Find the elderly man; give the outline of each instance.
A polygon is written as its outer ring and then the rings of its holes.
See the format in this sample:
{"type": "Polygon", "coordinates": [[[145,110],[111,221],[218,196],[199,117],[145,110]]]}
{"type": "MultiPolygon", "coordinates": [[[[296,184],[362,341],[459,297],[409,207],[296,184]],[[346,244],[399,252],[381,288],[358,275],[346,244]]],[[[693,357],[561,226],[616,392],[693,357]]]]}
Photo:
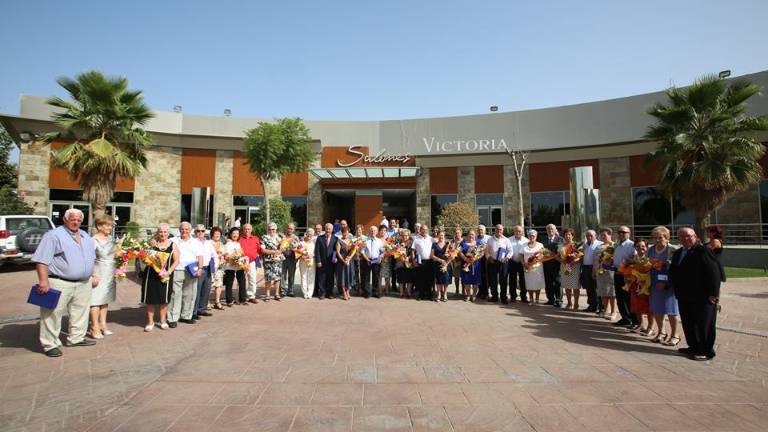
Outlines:
{"type": "Polygon", "coordinates": [[[432,300],[432,289],[434,278],[434,271],[431,259],[433,240],[429,235],[427,225],[423,224],[419,227],[420,229],[419,236],[414,238],[412,245],[415,257],[414,273],[417,292],[420,300],[432,300]]]}
{"type": "MultiPolygon", "coordinates": [[[[294,297],[294,285],[297,261],[292,248],[289,248],[283,252],[284,260],[282,261],[281,276],[281,295],[284,296],[294,297]]],[[[295,233],[295,224],[289,223],[286,228],[286,232],[283,238],[289,240],[292,245],[297,244],[299,240],[295,233]]]]}
{"type": "Polygon", "coordinates": [[[580,277],[580,285],[586,290],[588,307],[584,312],[601,312],[602,305],[596,294],[596,281],[593,274],[593,267],[598,256],[601,250],[602,242],[596,239],[597,233],[591,229],[586,232],[585,236],[586,240],[583,246],[584,254],[582,262],[580,277]]]}
{"type": "Polygon", "coordinates": [[[512,303],[516,300],[518,286],[519,288],[521,302],[528,303],[527,293],[525,283],[525,273],[522,259],[523,249],[529,240],[523,236],[523,227],[517,224],[513,229],[513,236],[508,238],[511,250],[511,256],[508,262],[509,291],[512,303]]]}
{"type": "Polygon", "coordinates": [[[172,239],[179,250],[179,264],[176,268],[173,275],[173,293],[168,308],[168,324],[170,328],[175,328],[178,322],[189,324],[195,324],[193,317],[196,306],[197,282],[203,271],[203,249],[199,242],[191,237],[192,225],[188,222],[182,222],[179,228],[180,236],[172,239]],[[193,264],[197,264],[197,270],[192,274],[187,267],[193,264]]]}
{"type": "MultiPolygon", "coordinates": [[[[478,298],[486,300],[488,297],[489,292],[487,260],[484,256],[480,260],[480,265],[481,281],[478,292],[478,298]]],[[[477,245],[480,246],[486,245],[491,236],[486,233],[486,226],[482,224],[478,225],[476,241],[477,245]]]]}
{"type": "Polygon", "coordinates": [[[333,235],[334,225],[326,222],[325,227],[325,231],[323,235],[318,236],[315,244],[314,259],[316,267],[316,280],[318,280],[318,296],[321,301],[324,297],[329,299],[333,297],[335,269],[333,261],[333,256],[338,238],[333,235]]]}
{"type": "Polygon", "coordinates": [[[622,318],[613,325],[619,326],[626,326],[631,328],[639,326],[639,320],[631,313],[630,304],[630,296],[629,292],[624,290],[625,280],[623,274],[614,270],[618,269],[625,259],[629,258],[635,255],[634,242],[629,239],[631,231],[628,226],[620,226],[618,229],[618,240],[614,247],[613,271],[615,271],[614,276],[614,283],[616,294],[617,307],[622,318]]]}
{"type": "Polygon", "coordinates": [[[421,228],[422,224],[418,222],[417,221],[414,225],[414,230],[412,235],[413,239],[420,237],[421,228]]]}
{"type": "Polygon", "coordinates": [[[257,288],[256,283],[256,275],[259,264],[261,246],[259,237],[253,234],[253,228],[251,224],[244,224],[242,233],[239,239],[239,243],[243,251],[243,254],[247,256],[249,260],[249,268],[247,272],[247,298],[249,303],[257,304],[256,295],[257,288]]]}
{"type": "Polygon", "coordinates": [[[695,231],[691,228],[681,228],[678,232],[678,238],[682,247],[675,252],[671,260],[669,275],[677,298],[684,332],[688,347],[679,349],[682,354],[689,355],[692,360],[704,361],[715,357],[714,347],[716,334],[716,327],[717,305],[719,301],[721,274],[720,266],[711,250],[700,243],[695,231]]]}
{"type": "Polygon", "coordinates": [[[58,303],[55,309],[40,308],[40,326],[39,337],[44,353],[50,357],[61,357],[60,345],[61,319],[66,310],[69,315],[69,329],[67,339],[68,346],[87,346],[94,345],[95,341],[85,339],[92,287],[98,286],[98,277],[94,274],[95,246],[91,237],[80,229],[83,219],[83,213],[76,209],[70,209],[65,212],[63,220],[64,224],[44,234],[32,259],[36,264],[36,271],[38,279],[38,293],[45,294],[52,288],[61,292],[58,303]]]}
{"type": "MultiPolygon", "coordinates": [[[[547,305],[558,307],[562,307],[562,292],[560,278],[560,263],[556,260],[550,260],[543,263],[543,268],[545,279],[545,290],[547,297],[547,305]]],[[[559,247],[563,244],[563,239],[559,235],[557,228],[554,224],[547,224],[546,229],[547,237],[543,239],[542,243],[544,247],[553,253],[557,255],[559,247]]]]}
{"type": "Polygon", "coordinates": [[[507,297],[508,259],[512,254],[513,250],[509,241],[503,234],[504,226],[498,223],[494,228],[494,235],[489,238],[486,244],[485,258],[487,262],[488,274],[488,281],[491,293],[491,297],[490,301],[495,303],[500,300],[504,304],[508,303],[507,297]]]}
{"type": "Polygon", "coordinates": [[[384,247],[383,241],[378,236],[378,228],[372,225],[369,230],[370,235],[366,241],[364,248],[360,251],[361,283],[364,297],[369,298],[371,294],[375,295],[378,299],[381,295],[380,288],[380,273],[381,259],[384,247]]]}
{"type": "Polygon", "coordinates": [[[212,261],[216,268],[219,264],[217,255],[211,240],[206,239],[205,235],[206,231],[204,225],[198,224],[195,228],[195,239],[199,244],[202,249],[203,254],[201,274],[197,281],[196,307],[192,319],[199,319],[200,316],[209,316],[213,315],[208,310],[209,297],[212,280],[212,274],[210,265],[212,261]]]}

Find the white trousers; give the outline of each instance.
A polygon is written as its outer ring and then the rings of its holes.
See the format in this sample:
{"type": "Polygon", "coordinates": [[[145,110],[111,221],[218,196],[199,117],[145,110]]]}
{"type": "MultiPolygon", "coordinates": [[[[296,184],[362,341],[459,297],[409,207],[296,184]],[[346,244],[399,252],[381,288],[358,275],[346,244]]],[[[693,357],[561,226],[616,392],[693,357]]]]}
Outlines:
{"type": "Polygon", "coordinates": [[[62,318],[66,310],[69,315],[69,327],[67,341],[70,345],[84,340],[89,320],[90,301],[92,288],[90,279],[84,282],[70,282],[57,279],[49,279],[49,287],[62,291],[57,306],[54,310],[40,307],[40,326],[39,339],[45,352],[61,346],[60,335],[62,318]]]}
{"type": "Polygon", "coordinates": [[[313,296],[315,282],[316,268],[312,260],[308,265],[304,259],[300,259],[299,265],[300,277],[300,281],[302,293],[305,298],[309,298],[313,296]]]}
{"type": "Polygon", "coordinates": [[[195,309],[197,289],[197,278],[190,276],[188,272],[184,269],[175,269],[173,277],[173,293],[168,307],[167,318],[168,322],[177,322],[180,318],[187,319],[191,319],[195,309]]]}
{"type": "Polygon", "coordinates": [[[246,291],[248,300],[256,298],[256,292],[257,288],[256,283],[256,278],[257,268],[255,262],[250,262],[248,271],[246,275],[247,277],[247,289],[246,291]]]}

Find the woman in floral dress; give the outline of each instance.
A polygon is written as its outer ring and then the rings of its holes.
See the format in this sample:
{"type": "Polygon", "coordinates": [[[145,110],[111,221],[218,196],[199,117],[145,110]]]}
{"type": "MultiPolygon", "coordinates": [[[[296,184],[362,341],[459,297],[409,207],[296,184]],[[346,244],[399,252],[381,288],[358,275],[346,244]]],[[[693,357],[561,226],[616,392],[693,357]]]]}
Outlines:
{"type": "Polygon", "coordinates": [[[280,301],[280,284],[282,267],[280,245],[281,240],[277,233],[277,227],[275,223],[269,223],[267,230],[267,234],[261,237],[261,251],[264,263],[265,293],[264,302],[269,301],[270,297],[270,291],[274,289],[276,301],[280,301]]]}

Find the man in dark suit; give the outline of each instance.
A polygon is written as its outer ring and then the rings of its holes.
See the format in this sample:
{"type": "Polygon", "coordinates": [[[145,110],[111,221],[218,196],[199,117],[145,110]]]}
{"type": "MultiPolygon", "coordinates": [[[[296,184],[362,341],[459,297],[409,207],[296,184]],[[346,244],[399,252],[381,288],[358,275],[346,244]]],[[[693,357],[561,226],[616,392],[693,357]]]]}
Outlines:
{"type": "Polygon", "coordinates": [[[669,271],[669,276],[678,302],[682,324],[688,347],[679,349],[681,353],[688,355],[691,359],[701,361],[710,359],[715,356],[714,347],[716,332],[716,319],[721,279],[721,272],[717,261],[711,250],[700,243],[695,231],[691,228],[681,228],[678,232],[678,238],[682,247],[674,253],[669,271]]]}
{"type": "Polygon", "coordinates": [[[318,236],[315,245],[315,262],[317,269],[316,278],[320,281],[318,282],[319,294],[319,299],[325,297],[329,299],[333,297],[334,281],[334,264],[332,260],[337,240],[337,237],[333,235],[334,224],[326,223],[324,229],[324,234],[318,236]]]}
{"type": "MultiPolygon", "coordinates": [[[[560,262],[553,259],[543,263],[543,268],[545,279],[545,290],[547,297],[547,305],[551,305],[558,307],[562,307],[562,293],[560,279],[560,262]]],[[[546,226],[547,237],[543,239],[542,243],[545,248],[557,255],[558,249],[563,243],[562,237],[560,237],[554,224],[550,224],[546,226]]]]}

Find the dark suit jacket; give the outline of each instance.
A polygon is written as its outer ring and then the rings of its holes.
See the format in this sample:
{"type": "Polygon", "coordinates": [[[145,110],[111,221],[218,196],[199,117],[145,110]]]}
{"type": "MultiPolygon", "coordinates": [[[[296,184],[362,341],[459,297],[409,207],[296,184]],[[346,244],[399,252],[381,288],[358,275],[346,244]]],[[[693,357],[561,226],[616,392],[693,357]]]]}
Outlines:
{"type": "MultiPolygon", "coordinates": [[[[554,239],[550,243],[549,236],[543,237],[541,242],[545,249],[549,250],[555,254],[557,254],[559,248],[564,242],[563,238],[559,236],[552,238],[554,239]]],[[[560,265],[559,261],[553,259],[545,262],[544,265],[545,268],[553,268],[557,267],[559,269],[560,265]]]]}
{"type": "Polygon", "coordinates": [[[674,253],[669,270],[669,277],[678,300],[692,302],[707,302],[709,297],[719,297],[721,278],[720,267],[715,257],[710,249],[698,243],[691,248],[680,263],[680,257],[684,249],[680,248],[674,253]]]}
{"type": "Polygon", "coordinates": [[[316,241],[314,255],[316,264],[321,262],[323,268],[332,268],[332,257],[335,250],[335,246],[338,239],[335,235],[331,235],[330,244],[326,246],[326,237],[324,233],[318,237],[316,241]]]}

